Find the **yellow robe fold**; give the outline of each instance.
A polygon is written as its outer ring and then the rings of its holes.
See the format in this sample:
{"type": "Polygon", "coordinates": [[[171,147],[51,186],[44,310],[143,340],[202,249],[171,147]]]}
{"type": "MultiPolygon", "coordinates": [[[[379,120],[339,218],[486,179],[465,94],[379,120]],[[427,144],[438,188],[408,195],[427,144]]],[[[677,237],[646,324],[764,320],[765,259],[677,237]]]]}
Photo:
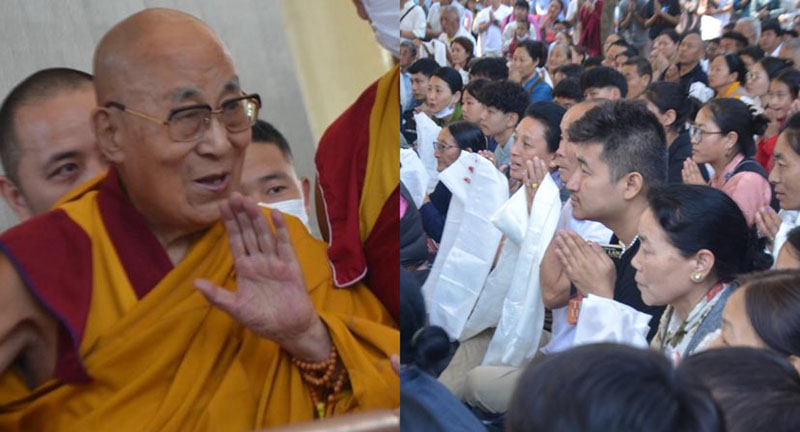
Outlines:
{"type": "MultiPolygon", "coordinates": [[[[101,219],[95,185],[89,185],[77,199],[60,207],[89,235],[94,274],[90,311],[79,351],[92,381],[84,384],[67,384],[52,380],[30,393],[22,385],[16,372],[8,371],[0,380],[0,431],[32,430],[43,431],[77,430],[84,431],[240,431],[312,419],[314,413],[308,388],[290,358],[276,343],[260,338],[211,305],[193,285],[195,278],[206,278],[230,289],[235,289],[235,276],[226,234],[220,222],[209,229],[180,262],[142,299],[137,299],[101,219]]],[[[388,356],[399,352],[399,334],[385,309],[363,284],[344,289],[334,289],[326,256],[326,245],[312,238],[297,219],[286,217],[290,235],[304,273],[312,303],[327,326],[349,375],[350,387],[340,395],[333,409],[334,413],[399,406],[399,380],[391,368],[388,356]]]]}

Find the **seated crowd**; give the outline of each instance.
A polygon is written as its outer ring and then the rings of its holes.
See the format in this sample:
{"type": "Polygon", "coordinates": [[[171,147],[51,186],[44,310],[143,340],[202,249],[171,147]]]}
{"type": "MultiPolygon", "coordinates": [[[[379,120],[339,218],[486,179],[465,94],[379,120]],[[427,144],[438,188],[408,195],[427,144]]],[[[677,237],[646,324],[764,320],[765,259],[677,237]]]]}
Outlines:
{"type": "Polygon", "coordinates": [[[700,431],[799,430],[800,416],[791,406],[800,402],[800,88],[800,25],[796,5],[785,9],[765,2],[690,2],[621,0],[608,12],[601,1],[408,1],[401,4],[401,135],[401,241],[421,247],[401,250],[401,301],[403,320],[401,350],[402,421],[420,430],[599,431],[700,431]],[[607,12],[616,19],[601,25],[607,12]]]}

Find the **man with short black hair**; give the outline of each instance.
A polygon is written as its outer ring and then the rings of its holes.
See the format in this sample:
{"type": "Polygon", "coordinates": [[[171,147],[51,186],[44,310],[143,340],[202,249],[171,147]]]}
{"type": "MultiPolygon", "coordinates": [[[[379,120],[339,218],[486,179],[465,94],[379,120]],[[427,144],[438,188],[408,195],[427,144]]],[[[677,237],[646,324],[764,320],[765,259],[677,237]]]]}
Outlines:
{"type": "Polygon", "coordinates": [[[510,146],[514,139],[513,134],[518,122],[522,119],[525,110],[528,104],[528,94],[520,84],[507,81],[499,81],[488,84],[476,97],[486,108],[481,118],[480,125],[482,131],[489,139],[489,150],[493,151],[495,158],[494,162],[496,166],[508,165],[510,146]]]}
{"type": "Polygon", "coordinates": [[[614,64],[614,68],[622,73],[622,67],[624,63],[628,61],[628,59],[638,56],[638,51],[633,48],[629,48],[616,55],[614,64]]]}
{"type": "Polygon", "coordinates": [[[628,91],[626,98],[632,100],[638,98],[652,81],[652,67],[650,62],[644,57],[635,56],[627,60],[622,66],[621,71],[626,80],[628,91]]]}
{"type": "Polygon", "coordinates": [[[657,119],[641,101],[610,101],[593,108],[570,126],[567,132],[568,140],[577,145],[576,156],[580,169],[574,171],[567,182],[574,218],[600,222],[614,232],[612,243],[622,242],[622,253],[616,264],[599,248],[593,247],[574,233],[562,232],[556,236],[557,254],[572,285],[583,295],[593,294],[598,297],[616,300],[652,316],[648,340],[654,336],[663,307],[652,307],[644,304],[634,278],[637,272],[631,265],[631,260],[638,250],[638,220],[647,207],[647,191],[667,182],[667,149],[665,133],[657,119]]]}
{"type": "Polygon", "coordinates": [[[616,41],[611,43],[609,47],[606,55],[602,62],[602,66],[615,67],[616,57],[619,54],[629,49],[628,43],[624,39],[620,39],[616,41]]]}
{"type": "Polygon", "coordinates": [[[486,78],[495,81],[507,80],[509,72],[507,63],[504,59],[493,57],[478,58],[470,67],[469,72],[470,81],[477,78],[486,78]]]}
{"type": "Polygon", "coordinates": [[[285,137],[271,124],[262,120],[258,120],[252,127],[252,140],[245,153],[241,184],[242,193],[265,207],[276,209],[300,219],[309,228],[308,216],[310,212],[309,202],[310,182],[307,177],[298,177],[291,149],[285,137]]]}
{"type": "Polygon", "coordinates": [[[0,176],[0,193],[20,221],[49,210],[60,198],[77,186],[105,170],[107,163],[100,154],[90,122],[91,113],[96,105],[96,99],[92,76],[84,72],[67,68],[52,68],[39,71],[26,78],[9,93],[0,109],[0,156],[5,175],[0,176]]]}
{"type": "Polygon", "coordinates": [[[440,66],[433,58],[423,58],[416,61],[408,68],[407,72],[410,76],[410,87],[412,95],[412,100],[401,116],[401,132],[408,143],[413,145],[417,140],[416,123],[413,116],[415,108],[423,104],[426,99],[430,77],[440,66]]]}
{"type": "Polygon", "coordinates": [[[723,33],[720,39],[720,53],[725,54],[731,53],[733,54],[737,53],[742,49],[748,45],[748,41],[746,37],[740,33],[735,31],[730,31],[723,33]]]}
{"type": "Polygon", "coordinates": [[[579,79],[581,74],[585,71],[585,67],[579,64],[569,63],[560,66],[556,68],[553,72],[553,79],[555,84],[556,84],[565,78],[572,78],[579,79]]]}
{"type": "Polygon", "coordinates": [[[618,71],[610,67],[605,66],[601,66],[587,70],[581,75],[580,82],[580,87],[585,99],[596,99],[600,98],[604,99],[613,100],[622,99],[626,97],[628,89],[625,77],[618,71]]]}
{"type": "Polygon", "coordinates": [[[584,100],[583,95],[580,89],[580,83],[578,79],[573,77],[568,77],[561,80],[555,87],[553,91],[554,102],[567,110],[578,103],[584,100]]]}
{"type": "Polygon", "coordinates": [[[759,45],[764,51],[767,56],[777,57],[779,55],[782,43],[781,35],[784,33],[778,20],[773,18],[771,18],[763,21],[761,29],[761,34],[759,40],[759,45]]]}

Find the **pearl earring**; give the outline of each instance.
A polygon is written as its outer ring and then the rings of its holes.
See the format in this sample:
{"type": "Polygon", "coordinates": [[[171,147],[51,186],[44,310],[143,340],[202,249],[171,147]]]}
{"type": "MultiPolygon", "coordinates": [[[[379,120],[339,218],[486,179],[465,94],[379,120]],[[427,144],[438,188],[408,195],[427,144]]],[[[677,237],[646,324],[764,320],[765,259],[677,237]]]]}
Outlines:
{"type": "Polygon", "coordinates": [[[702,281],[703,277],[703,276],[701,272],[696,272],[692,274],[691,278],[694,282],[698,283],[702,281]]]}

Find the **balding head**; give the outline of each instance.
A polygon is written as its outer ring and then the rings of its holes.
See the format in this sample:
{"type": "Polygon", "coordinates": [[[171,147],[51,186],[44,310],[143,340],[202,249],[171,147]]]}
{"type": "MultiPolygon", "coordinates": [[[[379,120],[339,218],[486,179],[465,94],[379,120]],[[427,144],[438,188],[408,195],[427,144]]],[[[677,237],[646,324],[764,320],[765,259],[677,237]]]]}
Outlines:
{"type": "Polygon", "coordinates": [[[133,15],[116,25],[103,37],[96,50],[94,60],[95,81],[99,107],[92,118],[102,153],[115,165],[132,203],[158,232],[162,226],[183,235],[203,229],[219,218],[218,203],[238,187],[245,148],[250,140],[249,123],[243,131],[238,128],[233,132],[219,120],[230,120],[228,111],[242,106],[225,104],[243,95],[231,57],[222,43],[203,22],[187,14],[167,9],[149,9],[133,15]],[[189,118],[187,107],[206,106],[217,111],[224,104],[225,111],[222,117],[213,116],[210,122],[192,121],[206,117],[208,110],[189,118]],[[186,124],[196,125],[187,133],[186,124]]]}

